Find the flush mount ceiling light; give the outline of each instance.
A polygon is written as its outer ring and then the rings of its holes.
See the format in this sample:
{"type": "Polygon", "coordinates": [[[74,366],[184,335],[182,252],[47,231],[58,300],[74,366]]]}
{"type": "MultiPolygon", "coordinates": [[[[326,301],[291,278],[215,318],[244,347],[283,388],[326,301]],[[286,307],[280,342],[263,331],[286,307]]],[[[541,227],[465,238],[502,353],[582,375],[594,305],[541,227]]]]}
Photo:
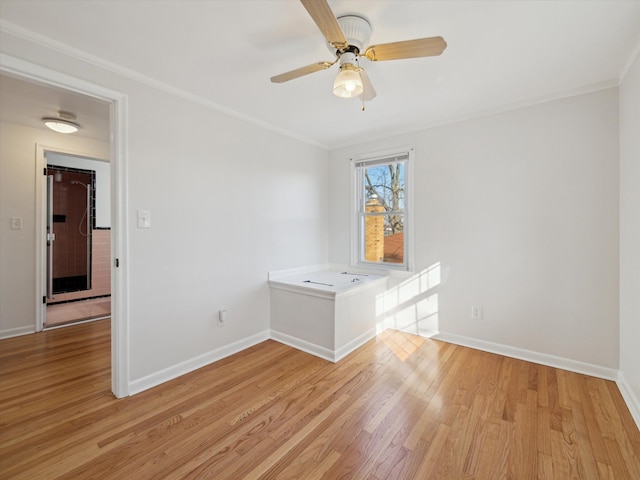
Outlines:
{"type": "Polygon", "coordinates": [[[78,124],[73,121],[77,118],[74,114],[68,112],[58,111],[59,117],[44,117],[42,120],[46,126],[52,130],[57,132],[66,134],[73,133],[77,132],[79,128],[78,124]]]}

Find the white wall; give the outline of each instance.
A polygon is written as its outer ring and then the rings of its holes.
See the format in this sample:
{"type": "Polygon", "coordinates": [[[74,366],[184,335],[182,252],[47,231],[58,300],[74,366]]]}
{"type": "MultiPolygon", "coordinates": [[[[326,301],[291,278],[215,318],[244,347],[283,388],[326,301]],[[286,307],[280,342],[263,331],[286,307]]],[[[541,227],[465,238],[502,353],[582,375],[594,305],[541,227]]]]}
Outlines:
{"type": "MultiPolygon", "coordinates": [[[[416,272],[440,262],[441,284],[432,291],[437,294],[437,318],[441,332],[536,352],[612,369],[618,367],[618,89],[610,89],[512,111],[354,146],[331,152],[330,261],[338,263],[349,262],[349,158],[354,155],[405,145],[415,145],[415,230],[416,272]],[[471,304],[483,306],[483,320],[470,318],[471,304]]],[[[408,300],[406,311],[413,307],[408,300]]]]}
{"type": "Polygon", "coordinates": [[[328,203],[326,197],[328,178],[327,153],[216,112],[149,89],[145,89],[130,96],[130,200],[132,220],[131,243],[131,350],[133,379],[153,373],[159,366],[170,367],[188,358],[269,330],[269,292],[266,275],[269,271],[327,262],[328,203]],[[151,210],[152,228],[147,230],[134,228],[136,210],[151,210]],[[223,329],[216,326],[217,312],[223,306],[229,310],[229,320],[223,329]],[[161,122],[148,123],[150,118],[161,118],[167,110],[173,114],[161,122]]]}
{"type": "Polygon", "coordinates": [[[638,55],[622,82],[620,89],[620,372],[626,399],[638,425],[640,425],[640,204],[640,55],[638,55]]]}
{"type": "MultiPolygon", "coordinates": [[[[3,33],[0,45],[4,53],[127,94],[129,257],[129,376],[135,390],[176,374],[176,366],[196,364],[191,362],[252,336],[268,332],[269,310],[268,272],[328,261],[328,156],[327,152],[235,118],[171,92],[171,88],[156,88],[31,42],[3,33]],[[151,210],[151,229],[138,229],[136,219],[137,210],[151,210]],[[229,320],[222,329],[216,326],[217,312],[222,305],[229,310],[229,320]]],[[[26,323],[32,307],[26,303],[11,314],[26,323]]],[[[25,287],[32,281],[34,268],[30,265],[21,273],[25,287]]],[[[33,200],[28,193],[18,205],[33,200]]]]}
{"type": "Polygon", "coordinates": [[[109,146],[101,142],[22,126],[10,123],[0,122],[0,329],[0,336],[8,336],[35,330],[36,312],[35,257],[36,253],[35,232],[36,226],[35,209],[35,186],[36,170],[36,144],[66,151],[72,151],[101,158],[109,158],[109,146]],[[21,217],[23,221],[23,230],[10,230],[10,217],[21,217]]]}

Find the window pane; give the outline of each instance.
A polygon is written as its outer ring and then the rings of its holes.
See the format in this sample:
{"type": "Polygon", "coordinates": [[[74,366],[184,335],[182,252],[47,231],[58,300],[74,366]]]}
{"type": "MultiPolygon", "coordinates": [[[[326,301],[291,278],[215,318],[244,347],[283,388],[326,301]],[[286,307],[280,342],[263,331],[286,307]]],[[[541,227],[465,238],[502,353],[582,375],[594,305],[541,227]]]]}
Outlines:
{"type": "Polygon", "coordinates": [[[394,162],[386,164],[373,166],[364,168],[364,179],[363,183],[364,193],[362,197],[366,206],[372,203],[376,203],[383,206],[385,211],[400,211],[404,210],[405,179],[405,162],[394,162]]]}
{"type": "Polygon", "coordinates": [[[403,264],[404,262],[404,239],[403,224],[404,216],[395,216],[394,220],[396,227],[395,233],[389,233],[392,231],[388,229],[384,238],[384,262],[403,264]]]}
{"type": "Polygon", "coordinates": [[[369,166],[362,168],[362,205],[364,224],[362,228],[364,233],[363,244],[363,260],[369,262],[403,264],[404,258],[405,161],[392,161],[388,163],[369,166]]]}
{"type": "Polygon", "coordinates": [[[404,263],[404,234],[403,230],[404,222],[404,215],[364,215],[364,260],[368,262],[380,262],[402,264],[404,263]],[[390,226],[395,224],[395,230],[390,226]]]}

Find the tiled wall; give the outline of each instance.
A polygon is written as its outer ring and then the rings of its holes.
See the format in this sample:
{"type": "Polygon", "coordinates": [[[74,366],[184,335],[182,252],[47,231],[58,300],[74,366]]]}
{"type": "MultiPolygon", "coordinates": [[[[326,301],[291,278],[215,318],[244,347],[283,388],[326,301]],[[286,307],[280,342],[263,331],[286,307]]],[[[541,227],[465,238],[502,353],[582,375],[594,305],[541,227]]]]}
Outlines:
{"type": "Polygon", "coordinates": [[[92,254],[93,261],[92,264],[92,289],[94,296],[110,294],[111,282],[111,265],[110,230],[101,229],[93,231],[92,254]]]}
{"type": "Polygon", "coordinates": [[[92,288],[88,290],[58,294],[54,295],[49,303],[66,301],[106,295],[110,295],[111,279],[111,250],[110,246],[111,240],[111,231],[108,229],[93,230],[92,245],[92,280],[91,282],[92,288]]]}

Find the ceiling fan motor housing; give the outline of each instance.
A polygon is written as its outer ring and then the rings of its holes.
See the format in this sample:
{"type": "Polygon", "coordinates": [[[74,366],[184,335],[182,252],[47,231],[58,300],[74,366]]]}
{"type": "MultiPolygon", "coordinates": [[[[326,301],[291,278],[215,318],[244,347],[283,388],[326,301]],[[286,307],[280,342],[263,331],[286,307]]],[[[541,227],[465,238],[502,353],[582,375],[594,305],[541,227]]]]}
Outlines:
{"type": "MultiPolygon", "coordinates": [[[[366,18],[358,15],[344,15],[336,18],[350,46],[358,48],[358,53],[364,51],[364,47],[367,46],[371,36],[372,30],[370,23],[366,18]]],[[[333,47],[329,44],[330,50],[334,51],[333,47]]],[[[346,50],[350,51],[353,49],[348,49],[346,50]]]]}
{"type": "Polygon", "coordinates": [[[355,67],[357,64],[357,58],[355,54],[351,52],[347,51],[340,55],[340,65],[349,64],[355,67]]]}

